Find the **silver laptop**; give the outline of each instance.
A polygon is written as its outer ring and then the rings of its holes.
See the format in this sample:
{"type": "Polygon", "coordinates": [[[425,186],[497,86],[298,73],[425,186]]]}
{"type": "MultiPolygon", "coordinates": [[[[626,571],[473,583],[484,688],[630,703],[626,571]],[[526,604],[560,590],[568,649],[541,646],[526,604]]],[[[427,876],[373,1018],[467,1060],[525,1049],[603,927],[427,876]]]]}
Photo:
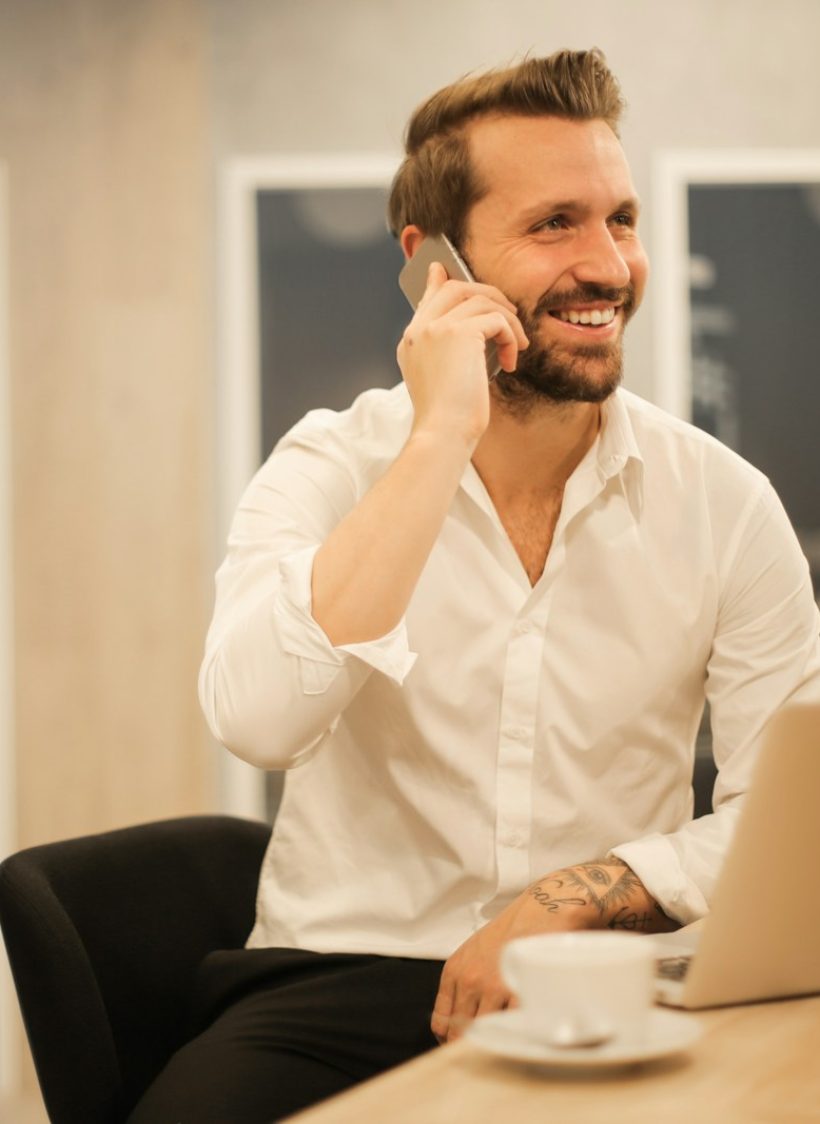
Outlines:
{"type": "Polygon", "coordinates": [[[784,708],[770,721],[732,844],[718,878],[709,915],[697,925],[695,953],[684,945],[689,928],[663,938],[656,995],[658,1002],[677,1007],[700,1008],[820,992],[820,763],[820,706],[800,705],[784,708]]]}

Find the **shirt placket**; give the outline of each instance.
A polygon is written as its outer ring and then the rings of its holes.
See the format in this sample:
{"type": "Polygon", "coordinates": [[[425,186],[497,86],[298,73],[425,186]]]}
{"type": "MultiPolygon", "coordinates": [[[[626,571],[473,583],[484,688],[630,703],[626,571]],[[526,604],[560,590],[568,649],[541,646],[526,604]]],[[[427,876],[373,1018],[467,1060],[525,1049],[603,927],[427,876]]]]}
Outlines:
{"type": "Polygon", "coordinates": [[[554,588],[565,563],[566,546],[565,531],[569,524],[594,498],[604,486],[604,477],[595,471],[581,474],[568,490],[543,575],[513,623],[507,650],[502,688],[496,782],[497,802],[495,845],[496,871],[496,902],[517,896],[533,878],[530,866],[530,845],[533,810],[532,782],[539,695],[542,686],[544,648],[554,588]]]}
{"type": "Polygon", "coordinates": [[[538,694],[541,672],[545,622],[549,606],[541,602],[537,615],[525,612],[513,624],[507,650],[501,700],[497,766],[496,867],[498,896],[505,897],[520,892],[529,881],[529,850],[532,811],[530,798],[538,694]]]}

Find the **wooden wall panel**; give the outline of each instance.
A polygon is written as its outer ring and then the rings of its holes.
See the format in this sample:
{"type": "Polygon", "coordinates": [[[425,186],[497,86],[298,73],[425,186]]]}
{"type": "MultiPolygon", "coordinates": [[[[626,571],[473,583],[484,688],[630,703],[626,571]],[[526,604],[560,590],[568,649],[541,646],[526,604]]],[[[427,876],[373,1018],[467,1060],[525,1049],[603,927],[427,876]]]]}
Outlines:
{"type": "MultiPolygon", "coordinates": [[[[213,753],[196,703],[195,680],[211,599],[213,358],[211,312],[213,217],[209,194],[208,89],[200,6],[195,0],[42,0],[0,4],[0,159],[7,169],[10,230],[9,311],[15,698],[16,846],[216,807],[213,753]]],[[[37,1114],[36,1084],[8,993],[3,1006],[5,1044],[0,1085],[8,1093],[22,1080],[37,1114]]]]}
{"type": "Polygon", "coordinates": [[[212,356],[210,318],[212,221],[209,181],[203,34],[196,0],[41,0],[36,4],[9,4],[0,10],[0,155],[8,164],[11,229],[10,288],[17,766],[20,845],[214,806],[213,763],[195,697],[195,678],[210,605],[212,356]]]}

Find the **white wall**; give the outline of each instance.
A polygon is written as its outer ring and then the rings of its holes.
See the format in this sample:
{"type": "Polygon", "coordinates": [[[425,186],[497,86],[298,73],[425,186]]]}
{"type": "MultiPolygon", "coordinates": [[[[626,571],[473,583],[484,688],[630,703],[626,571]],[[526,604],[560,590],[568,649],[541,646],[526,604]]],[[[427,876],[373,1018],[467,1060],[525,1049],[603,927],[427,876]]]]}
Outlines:
{"type": "MultiPolygon", "coordinates": [[[[246,0],[206,0],[212,43],[212,112],[215,162],[234,154],[321,151],[395,151],[411,109],[436,88],[471,70],[507,62],[527,51],[544,54],[561,47],[602,47],[621,82],[630,106],[622,135],[639,191],[650,211],[652,154],[663,147],[820,147],[820,69],[815,62],[820,33],[820,4],[815,0],[783,0],[774,6],[766,0],[585,0],[577,4],[547,0],[246,0]]],[[[626,384],[648,396],[654,395],[651,288],[645,308],[630,328],[626,384]]],[[[651,255],[649,222],[643,229],[651,255]]]]}

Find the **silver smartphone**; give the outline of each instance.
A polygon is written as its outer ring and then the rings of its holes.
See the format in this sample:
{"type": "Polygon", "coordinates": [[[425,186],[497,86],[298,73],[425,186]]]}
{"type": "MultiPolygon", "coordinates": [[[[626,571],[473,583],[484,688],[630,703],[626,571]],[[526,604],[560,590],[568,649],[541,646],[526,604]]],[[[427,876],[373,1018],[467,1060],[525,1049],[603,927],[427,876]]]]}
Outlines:
{"type": "MultiPolygon", "coordinates": [[[[426,289],[429,265],[434,261],[443,264],[450,279],[474,280],[468,268],[446,235],[424,238],[411,259],[406,262],[399,275],[399,285],[414,310],[417,306],[426,289]]],[[[486,346],[486,358],[488,375],[491,379],[495,378],[501,369],[494,342],[489,341],[486,346]]]]}

